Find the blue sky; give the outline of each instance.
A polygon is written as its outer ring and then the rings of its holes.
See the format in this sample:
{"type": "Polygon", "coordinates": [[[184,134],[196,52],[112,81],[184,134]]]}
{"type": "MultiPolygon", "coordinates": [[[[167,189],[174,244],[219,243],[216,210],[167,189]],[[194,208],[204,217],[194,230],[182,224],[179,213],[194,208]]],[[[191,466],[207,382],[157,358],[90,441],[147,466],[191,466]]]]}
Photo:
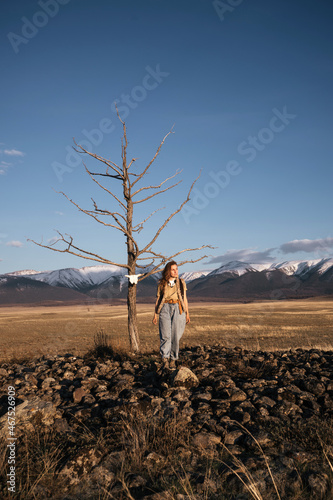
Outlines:
{"type": "MultiPolygon", "coordinates": [[[[210,257],[201,263],[184,265],[182,270],[215,268],[232,259],[254,262],[322,258],[333,254],[332,208],[333,48],[332,22],[333,6],[329,2],[242,0],[211,1],[201,0],[176,1],[170,0],[93,0],[14,0],[3,5],[0,23],[2,71],[1,84],[0,185],[1,207],[0,244],[0,274],[22,269],[46,270],[91,265],[95,263],[41,248],[26,240],[49,242],[56,234],[55,230],[72,235],[77,245],[115,262],[124,263],[126,259],[124,237],[117,231],[100,226],[75,208],[58,191],[62,191],[86,209],[91,209],[91,197],[110,210],[117,208],[90,180],[72,150],[73,140],[90,147],[92,152],[119,162],[122,130],[114,111],[115,100],[127,126],[129,143],[128,156],[138,158],[136,169],[141,171],[154,154],[161,140],[174,124],[173,134],[168,137],[147,179],[147,185],[157,184],[180,169],[183,182],[173,190],[141,205],[136,218],[138,223],[157,208],[166,207],[149,220],[138,238],[143,245],[172,211],[177,209],[195,177],[202,171],[186,210],[173,219],[155,244],[155,250],[170,255],[184,248],[209,244],[217,248],[208,251],[210,257]]],[[[88,160],[87,165],[95,171],[98,162],[88,160]]]]}

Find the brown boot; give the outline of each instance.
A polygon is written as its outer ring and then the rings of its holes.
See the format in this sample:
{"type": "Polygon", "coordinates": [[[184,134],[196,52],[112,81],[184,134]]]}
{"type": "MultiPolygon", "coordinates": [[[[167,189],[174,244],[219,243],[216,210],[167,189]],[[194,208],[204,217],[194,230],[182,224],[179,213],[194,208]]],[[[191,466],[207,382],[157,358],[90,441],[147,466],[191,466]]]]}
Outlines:
{"type": "Polygon", "coordinates": [[[172,369],[176,369],[176,360],[172,359],[170,361],[169,368],[172,369]]]}
{"type": "Polygon", "coordinates": [[[165,369],[169,369],[169,359],[167,358],[163,358],[162,361],[162,368],[165,369]]]}

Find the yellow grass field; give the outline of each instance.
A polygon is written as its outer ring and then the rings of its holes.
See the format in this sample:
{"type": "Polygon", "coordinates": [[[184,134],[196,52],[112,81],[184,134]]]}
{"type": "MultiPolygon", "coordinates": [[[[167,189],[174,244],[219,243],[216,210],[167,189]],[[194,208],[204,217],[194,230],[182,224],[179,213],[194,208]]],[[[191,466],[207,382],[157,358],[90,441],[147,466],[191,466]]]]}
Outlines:
{"type": "MultiPolygon", "coordinates": [[[[333,301],[328,299],[271,301],[242,304],[220,303],[200,303],[190,304],[191,324],[187,325],[181,344],[181,348],[187,345],[212,344],[219,342],[229,347],[240,346],[248,349],[263,350],[286,350],[292,348],[321,348],[327,350],[333,349],[333,301]]],[[[122,305],[78,305],[72,306],[19,307],[0,307],[0,360],[29,356],[36,356],[69,352],[77,355],[84,353],[93,346],[94,336],[97,332],[102,330],[109,335],[111,343],[116,349],[127,350],[129,345],[127,330],[127,308],[122,305]]],[[[143,352],[158,352],[159,346],[158,327],[151,324],[154,304],[137,304],[139,329],[143,352]]]]}

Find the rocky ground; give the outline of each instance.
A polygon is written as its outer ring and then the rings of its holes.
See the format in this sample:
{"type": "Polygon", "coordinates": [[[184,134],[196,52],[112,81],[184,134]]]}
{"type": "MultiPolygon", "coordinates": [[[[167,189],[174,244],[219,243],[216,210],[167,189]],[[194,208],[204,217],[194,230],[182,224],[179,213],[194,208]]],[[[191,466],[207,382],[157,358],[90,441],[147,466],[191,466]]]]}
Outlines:
{"type": "MultiPolygon", "coordinates": [[[[0,439],[7,436],[7,386],[14,387],[16,400],[17,472],[16,486],[21,498],[56,498],[69,500],[79,498],[180,499],[245,499],[250,498],[333,499],[333,351],[308,350],[298,349],[282,353],[257,352],[217,345],[192,347],[182,351],[180,362],[176,370],[162,371],[158,355],[122,356],[105,352],[103,358],[92,353],[82,358],[68,354],[28,361],[23,364],[2,364],[0,368],[1,394],[0,439]]],[[[5,478],[8,459],[4,453],[2,460],[5,478]]],[[[7,498],[6,478],[0,496],[7,498]]]]}

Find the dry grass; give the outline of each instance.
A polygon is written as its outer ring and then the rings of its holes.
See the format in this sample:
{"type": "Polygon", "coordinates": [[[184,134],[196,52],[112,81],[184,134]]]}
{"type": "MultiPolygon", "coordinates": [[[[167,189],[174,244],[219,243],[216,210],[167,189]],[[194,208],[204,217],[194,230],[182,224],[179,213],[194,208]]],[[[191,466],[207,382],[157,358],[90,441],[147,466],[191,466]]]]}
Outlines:
{"type": "MultiPolygon", "coordinates": [[[[184,495],[187,500],[229,500],[238,498],[262,500],[267,499],[309,500],[314,498],[305,483],[306,471],[300,475],[297,469],[301,466],[294,463],[295,471],[299,476],[299,485],[292,492],[288,490],[288,476],[281,476],[272,462],[273,458],[267,456],[255,437],[245,427],[239,426],[256,443],[258,466],[250,469],[222,443],[213,451],[195,448],[191,443],[191,424],[174,415],[164,419],[154,417],[152,413],[128,408],[116,422],[111,422],[104,428],[88,428],[82,424],[69,434],[58,433],[53,429],[46,429],[40,424],[25,432],[17,442],[17,453],[20,458],[17,465],[17,496],[23,500],[52,498],[58,500],[65,498],[89,500],[115,499],[124,500],[141,498],[145,495],[160,491],[168,491],[170,500],[177,500],[184,495]],[[88,475],[82,477],[79,484],[67,490],[68,482],[60,470],[66,461],[76,456],[84,449],[96,449],[104,456],[114,456],[106,467],[115,475],[109,486],[100,484],[96,490],[91,491],[91,484],[87,483],[88,475]],[[267,481],[258,481],[258,472],[262,477],[267,477],[267,481]],[[141,478],[140,484],[135,485],[135,478],[141,478]],[[197,494],[197,486],[201,484],[201,492],[197,494]]],[[[313,458],[327,476],[329,482],[326,499],[331,498],[333,477],[328,477],[332,467],[330,445],[333,436],[328,426],[321,436],[317,436],[320,423],[314,428],[310,426],[301,430],[313,436],[313,458]]],[[[6,449],[0,453],[0,476],[5,485],[6,449]]],[[[9,500],[13,496],[6,493],[4,488],[2,498],[9,500]]]]}
{"type": "MultiPolygon", "coordinates": [[[[241,304],[219,303],[199,303],[190,305],[191,323],[186,328],[182,343],[187,345],[208,344],[220,342],[229,347],[237,345],[250,349],[271,350],[282,350],[296,347],[333,349],[333,301],[328,299],[322,300],[308,300],[271,301],[241,304]]],[[[78,355],[87,351],[93,343],[95,333],[102,330],[109,335],[115,349],[128,350],[127,317],[126,306],[88,305],[73,306],[43,307],[0,307],[1,348],[0,360],[36,355],[70,352],[78,355]]],[[[158,351],[159,345],[158,328],[152,325],[153,305],[138,304],[138,322],[143,351],[158,351]]]]}

